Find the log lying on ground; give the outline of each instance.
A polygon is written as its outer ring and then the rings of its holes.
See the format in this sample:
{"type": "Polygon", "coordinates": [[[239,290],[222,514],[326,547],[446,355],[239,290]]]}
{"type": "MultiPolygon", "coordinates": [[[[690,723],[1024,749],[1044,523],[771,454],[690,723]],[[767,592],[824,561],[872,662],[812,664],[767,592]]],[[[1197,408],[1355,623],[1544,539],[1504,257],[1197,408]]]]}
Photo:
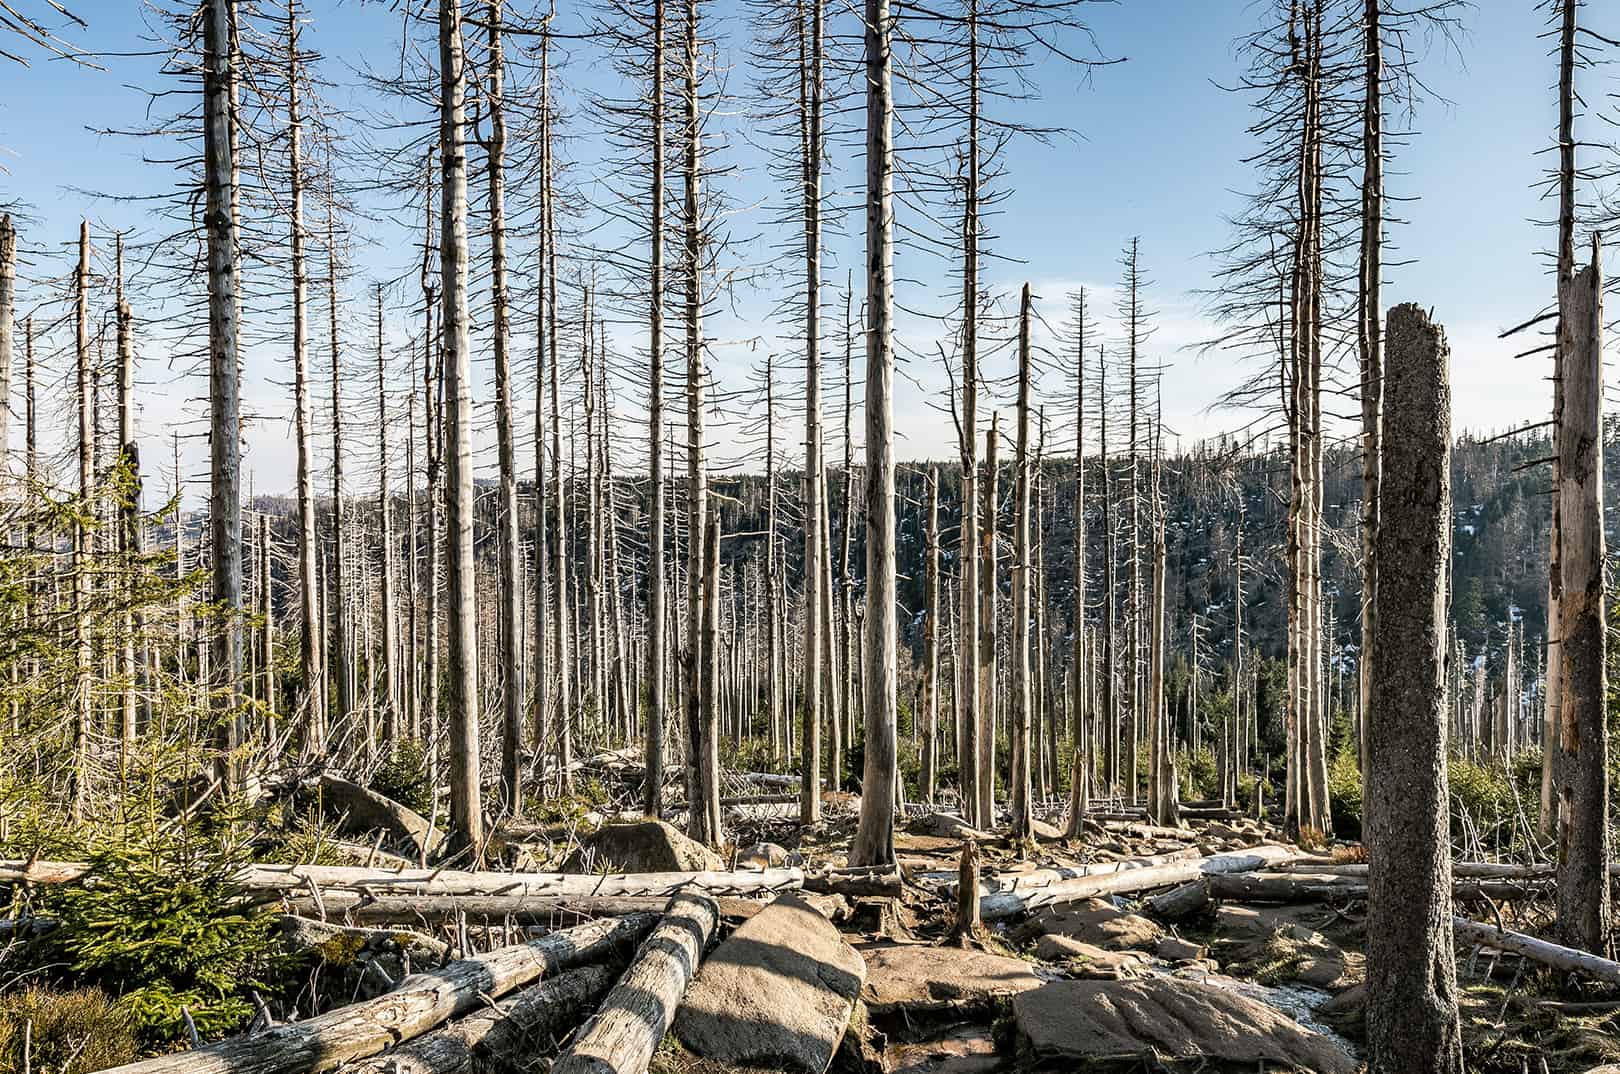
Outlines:
{"type": "MultiPolygon", "coordinates": [[[[308,896],[286,899],[285,906],[291,913],[317,917],[323,908],[329,919],[339,919],[361,925],[382,925],[420,922],[433,925],[453,923],[463,917],[471,921],[510,922],[518,926],[551,925],[638,913],[662,914],[669,899],[657,896],[588,896],[557,898],[537,898],[518,895],[474,895],[416,896],[337,891],[325,893],[319,906],[308,896]]],[[[722,919],[739,920],[749,918],[765,904],[741,897],[715,897],[722,919]]]]}
{"type": "Polygon", "coordinates": [[[473,1070],[527,1070],[533,1058],[550,1050],[554,1042],[579,1025],[610,990],[618,968],[605,966],[581,967],[522,990],[491,1007],[476,1012],[381,1055],[344,1065],[339,1074],[465,1074],[473,1070]]]}
{"type": "Polygon", "coordinates": [[[1524,934],[1454,916],[1453,921],[1454,935],[1456,939],[1490,946],[1505,951],[1519,954],[1534,961],[1571,973],[1576,973],[1611,984],[1620,985],[1620,963],[1575,949],[1565,947],[1524,934]]]}
{"type": "Polygon", "coordinates": [[[1058,904],[1106,895],[1142,891],[1182,884],[1205,876],[1262,869],[1285,863],[1302,854],[1297,848],[1278,845],[1263,845],[1244,851],[1218,854],[1198,859],[1061,881],[1035,891],[994,893],[981,898],[981,917],[985,920],[1002,920],[1047,905],[1058,904]]]}
{"type": "MultiPolygon", "coordinates": [[[[697,890],[714,895],[751,895],[801,889],[805,874],[798,868],[728,871],[590,875],[418,869],[368,869],[340,866],[255,864],[244,868],[237,881],[247,891],[271,893],[290,892],[314,887],[397,894],[442,895],[512,895],[560,898],[613,896],[641,896],[668,897],[681,890],[697,890]]],[[[62,883],[80,879],[91,870],[85,863],[0,861],[0,882],[62,883]]]]}
{"type": "Polygon", "coordinates": [[[277,922],[278,930],[284,944],[295,953],[323,947],[335,940],[345,941],[347,950],[364,952],[391,949],[426,964],[436,964],[443,961],[449,952],[448,944],[415,931],[395,929],[374,929],[335,923],[294,913],[280,915],[277,922]]]}
{"type": "Polygon", "coordinates": [[[315,1074],[354,1060],[372,1056],[528,984],[572,967],[605,960],[635,944],[650,932],[659,921],[654,915],[639,915],[588,924],[447,965],[435,971],[410,975],[393,992],[302,1021],[191,1051],[162,1056],[111,1069],[114,1074],[315,1074]]]}
{"type": "MultiPolygon", "coordinates": [[[[1204,856],[1195,846],[1169,853],[1068,867],[1049,867],[982,877],[978,885],[982,895],[1001,893],[1026,893],[1045,889],[1066,881],[1200,859],[1204,856]]],[[[934,878],[942,882],[948,896],[954,899],[957,894],[956,873],[927,874],[924,879],[934,878]]]]}
{"type": "MultiPolygon", "coordinates": [[[[1553,877],[1556,867],[1547,863],[1518,864],[1483,862],[1454,862],[1452,866],[1453,876],[1474,879],[1536,879],[1553,877]]],[[[1366,877],[1370,866],[1364,863],[1340,863],[1326,862],[1319,859],[1303,859],[1290,865],[1289,870],[1333,875],[1366,877]]],[[[1607,867],[1610,877],[1620,877],[1620,863],[1612,863],[1607,867]]]]}
{"type": "Polygon", "coordinates": [[[635,958],[594,1017],[580,1031],[571,1047],[552,1065],[551,1074],[643,1074],[673,1020],[674,1013],[716,930],[718,912],[714,901],[702,895],[684,894],[676,896],[661,922],[637,952],[635,958]]]}
{"type": "MultiPolygon", "coordinates": [[[[1206,882],[1209,894],[1216,898],[1240,902],[1271,903],[1294,903],[1366,898],[1369,885],[1365,877],[1318,873],[1251,872],[1207,877],[1206,882]]],[[[1459,879],[1454,881],[1454,900],[1476,902],[1487,899],[1506,901],[1546,897],[1551,889],[1544,883],[1459,879]]]]}
{"type": "Polygon", "coordinates": [[[869,896],[884,896],[897,897],[902,893],[903,881],[902,874],[897,866],[882,866],[830,869],[806,874],[803,885],[806,890],[823,894],[836,894],[848,897],[869,896]]]}

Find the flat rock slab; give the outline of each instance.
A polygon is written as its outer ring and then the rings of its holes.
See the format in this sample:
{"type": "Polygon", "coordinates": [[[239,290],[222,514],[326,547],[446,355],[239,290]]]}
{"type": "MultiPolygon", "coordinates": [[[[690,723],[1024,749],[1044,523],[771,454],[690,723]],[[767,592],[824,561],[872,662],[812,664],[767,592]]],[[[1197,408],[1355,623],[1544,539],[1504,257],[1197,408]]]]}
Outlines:
{"type": "Polygon", "coordinates": [[[1017,1023],[1039,1062],[1070,1064],[1123,1064],[1137,1070],[1145,1060],[1209,1061],[1300,1070],[1320,1074],[1353,1074],[1360,1066],[1332,1039],[1306,1029],[1272,1007],[1216,985],[1164,977],[1153,977],[1127,981],[1060,981],[1013,997],[1013,1008],[1017,1023]]]}
{"type": "Polygon", "coordinates": [[[1144,953],[1135,951],[1112,951],[1061,935],[1042,936],[1036,941],[1034,952],[1037,958],[1047,962],[1063,963],[1065,970],[1076,976],[1091,979],[1121,979],[1140,975],[1147,970],[1150,960],[1144,953]]]}
{"type": "Polygon", "coordinates": [[[730,1065],[755,1064],[810,1074],[824,1074],[841,1042],[867,973],[862,956],[844,942],[835,926],[812,904],[796,895],[783,895],[753,916],[718,947],[703,964],[681,1003],[673,1028],[684,1045],[702,1056],[730,1065]]]}
{"type": "Polygon", "coordinates": [[[997,1054],[995,1042],[988,1026],[962,1025],[953,1028],[940,1037],[920,1042],[890,1045],[882,1055],[884,1074],[989,1074],[1010,1068],[1011,1060],[997,1054]]]}
{"type": "Polygon", "coordinates": [[[871,1013],[879,1016],[897,1013],[935,1013],[970,1010],[989,1006],[995,998],[1026,992],[1042,985],[1028,962],[974,950],[919,945],[874,946],[863,949],[868,970],[863,999],[871,1013]]]}
{"type": "Polygon", "coordinates": [[[1100,947],[1113,950],[1154,948],[1164,935],[1162,928],[1150,919],[1120,910],[1105,899],[1089,899],[1077,903],[1048,906],[1041,909],[1018,932],[1025,941],[1040,936],[1064,936],[1100,947]]]}
{"type": "Polygon", "coordinates": [[[562,872],[621,872],[626,873],[661,872],[724,871],[728,866],[716,853],[692,839],[667,822],[655,820],[645,820],[633,823],[607,825],[590,835],[564,864],[562,872]]]}

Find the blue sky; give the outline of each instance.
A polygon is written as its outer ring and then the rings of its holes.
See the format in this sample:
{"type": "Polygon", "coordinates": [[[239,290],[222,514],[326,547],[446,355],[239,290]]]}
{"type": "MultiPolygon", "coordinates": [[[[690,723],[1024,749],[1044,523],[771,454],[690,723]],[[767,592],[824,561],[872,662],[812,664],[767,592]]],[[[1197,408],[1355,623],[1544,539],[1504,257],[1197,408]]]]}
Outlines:
{"type": "MultiPolygon", "coordinates": [[[[985,272],[992,289],[1010,293],[1027,277],[1053,321],[1062,316],[1063,292],[1083,283],[1109,306],[1122,244],[1139,234],[1159,327],[1152,349],[1170,367],[1164,379],[1164,419],[1183,439],[1209,435],[1241,420],[1209,406],[1244,373],[1223,355],[1200,356],[1187,347],[1213,333],[1198,297],[1215,267],[1208,253],[1229,241],[1228,216],[1254,181],[1241,161],[1253,148],[1244,130],[1253,118],[1245,98],[1216,88],[1234,83],[1240,71],[1233,40],[1254,27],[1259,11],[1240,0],[1127,0],[1085,13],[1103,52],[1127,61],[1096,70],[1090,80],[1050,62],[1039,71],[1042,95],[1020,112],[1032,124],[1073,128],[1082,137],[1048,146],[1019,142],[1008,157],[1010,197],[995,225],[995,250],[1025,264],[990,263],[985,272]]],[[[1532,0],[1483,0],[1469,12],[1460,54],[1437,49],[1423,60],[1423,77],[1447,103],[1425,102],[1414,123],[1421,135],[1396,148],[1389,178],[1392,193],[1416,199],[1393,207],[1406,221],[1392,226],[1393,251],[1385,301],[1415,301],[1432,307],[1453,342],[1454,419],[1459,429],[1494,430],[1541,417],[1550,396],[1542,363],[1509,359],[1517,347],[1494,336],[1544,306],[1551,288],[1537,252],[1549,244],[1547,232],[1530,221],[1549,215],[1535,190],[1554,122],[1553,65],[1532,0]]],[[[120,228],[141,223],[137,207],[95,202],[71,188],[160,191],[175,180],[126,141],[97,137],[89,127],[140,125],[158,60],[136,56],[108,61],[105,73],[37,59],[31,70],[0,64],[0,193],[29,205],[36,234],[68,242],[81,214],[120,228]]],[[[339,103],[356,103],[349,68],[363,57],[387,57],[400,38],[397,17],[384,5],[312,3],[308,43],[319,49],[339,103]]],[[[250,355],[248,403],[264,419],[249,430],[249,457],[260,491],[288,488],[291,470],[279,354],[250,355]]],[[[949,421],[934,406],[945,383],[935,370],[918,368],[895,400],[904,457],[940,457],[949,451],[949,421]]],[[[738,389],[775,330],[765,319],[767,295],[739,300],[739,317],[715,324],[717,336],[762,339],[754,348],[717,344],[714,373],[722,385],[738,389]]],[[[134,5],[112,0],[83,0],[72,6],[92,27],[68,36],[96,49],[135,52],[147,47],[134,5]]],[[[161,355],[144,355],[142,421],[154,431],[197,409],[202,381],[167,377],[161,355]]],[[[764,181],[739,150],[743,171],[727,181],[740,204],[759,199],[764,181]]],[[[409,258],[385,239],[373,269],[409,258]]],[[[902,260],[898,273],[932,278],[940,267],[902,260]]],[[[1582,78],[1594,102],[1605,95],[1589,73],[1582,78]]],[[[932,326],[913,320],[902,329],[926,337],[932,326]]],[[[640,405],[623,400],[625,419],[640,405]]]]}

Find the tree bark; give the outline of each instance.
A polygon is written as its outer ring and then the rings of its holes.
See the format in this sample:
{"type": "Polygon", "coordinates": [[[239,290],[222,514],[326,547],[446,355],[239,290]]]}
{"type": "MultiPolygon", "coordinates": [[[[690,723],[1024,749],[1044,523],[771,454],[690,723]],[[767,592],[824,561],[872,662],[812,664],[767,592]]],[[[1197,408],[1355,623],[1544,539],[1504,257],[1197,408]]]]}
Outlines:
{"type": "Polygon", "coordinates": [[[1444,627],[1450,553],[1450,419],[1449,352],[1443,333],[1416,305],[1406,304],[1391,310],[1387,335],[1391,349],[1382,461],[1384,484],[1377,553],[1380,565],[1373,689],[1367,712],[1367,838],[1369,850],[1368,1029],[1371,1071],[1390,1074],[1463,1070],[1453,950],[1446,930],[1452,903],[1447,777],[1444,627]]]}
{"type": "Polygon", "coordinates": [[[1010,756],[1011,837],[1016,841],[1028,841],[1032,835],[1033,813],[1031,778],[1031,730],[1032,718],[1030,565],[1031,567],[1029,424],[1031,362],[1030,343],[1031,289],[1026,281],[1021,292],[1018,338],[1018,371],[1015,482],[1013,587],[1014,704],[1010,756]]]}
{"type": "Polygon", "coordinates": [[[1608,802],[1607,663],[1603,473],[1602,286],[1598,239],[1594,234],[1591,264],[1560,284],[1559,350],[1562,367],[1558,454],[1560,592],[1558,670],[1561,682],[1555,767],[1558,791],[1558,928],[1566,943],[1597,954],[1607,953],[1610,930],[1610,887],[1604,874],[1609,852],[1608,802]]]}
{"type": "Polygon", "coordinates": [[[897,647],[893,385],[893,189],[890,12],[888,0],[865,0],[865,54],[867,99],[866,248],[867,288],[866,311],[866,611],[863,636],[864,768],[859,826],[849,855],[850,865],[891,864],[894,860],[894,821],[897,778],[897,647]]]}
{"type": "Polygon", "coordinates": [[[444,371],[444,442],[448,465],[446,507],[449,564],[447,593],[449,620],[447,704],[450,724],[451,837],[456,846],[481,853],[484,837],[480,777],[477,623],[473,541],[474,507],[471,447],[471,368],[467,283],[467,173],[464,100],[466,77],[460,10],[457,0],[439,0],[440,89],[441,110],[439,139],[442,167],[440,260],[444,371]]]}

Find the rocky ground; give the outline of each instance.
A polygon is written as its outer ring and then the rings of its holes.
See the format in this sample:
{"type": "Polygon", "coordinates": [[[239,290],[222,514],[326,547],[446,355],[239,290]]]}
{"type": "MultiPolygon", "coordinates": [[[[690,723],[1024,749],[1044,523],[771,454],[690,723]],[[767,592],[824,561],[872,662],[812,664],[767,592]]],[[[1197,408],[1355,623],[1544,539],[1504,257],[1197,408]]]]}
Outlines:
{"type": "MultiPolygon", "coordinates": [[[[905,883],[897,895],[784,895],[769,903],[729,904],[728,934],[704,963],[652,1068],[665,1074],[766,1070],[884,1074],[972,1074],[1052,1070],[1298,1070],[1334,1074],[1358,1070],[1363,1036],[1364,906],[1355,898],[1277,906],[1216,900],[1189,909],[1149,892],[1047,906],[1021,919],[993,922],[975,937],[954,936],[950,888],[968,829],[948,814],[914,816],[895,843],[905,883]]],[[[1556,976],[1510,955],[1464,947],[1458,952],[1470,1070],[1583,1072],[1620,1058],[1620,995],[1556,976]]],[[[1263,845],[1277,834],[1252,821],[1229,818],[1196,821],[1175,835],[1128,820],[1099,822],[1082,842],[1065,840],[1047,826],[1032,853],[1020,854],[987,835],[980,844],[987,890],[1039,869],[1082,867],[1194,849],[1206,853],[1263,845]]],[[[741,840],[758,838],[745,854],[808,866],[842,866],[848,826],[835,819],[812,831],[762,815],[743,824],[741,840]]]]}

